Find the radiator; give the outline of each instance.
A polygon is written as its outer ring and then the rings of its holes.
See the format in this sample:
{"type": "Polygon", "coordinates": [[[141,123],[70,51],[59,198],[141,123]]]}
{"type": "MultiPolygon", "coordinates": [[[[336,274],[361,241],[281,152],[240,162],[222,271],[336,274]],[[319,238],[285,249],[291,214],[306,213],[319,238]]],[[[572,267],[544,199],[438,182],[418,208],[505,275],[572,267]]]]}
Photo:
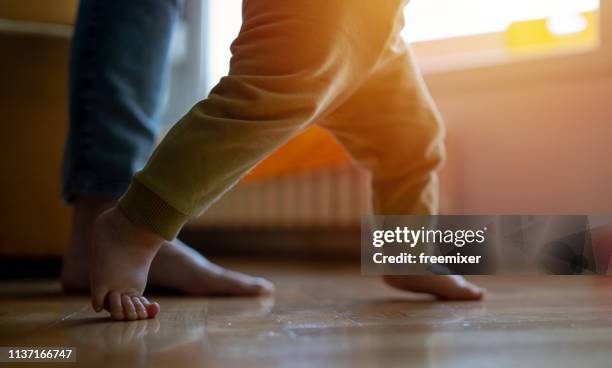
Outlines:
{"type": "Polygon", "coordinates": [[[191,221],[189,228],[283,228],[346,227],[359,226],[361,216],[370,210],[369,173],[349,165],[341,167],[335,167],[319,170],[294,174],[257,181],[248,181],[240,183],[209,208],[202,216],[191,221]]]}

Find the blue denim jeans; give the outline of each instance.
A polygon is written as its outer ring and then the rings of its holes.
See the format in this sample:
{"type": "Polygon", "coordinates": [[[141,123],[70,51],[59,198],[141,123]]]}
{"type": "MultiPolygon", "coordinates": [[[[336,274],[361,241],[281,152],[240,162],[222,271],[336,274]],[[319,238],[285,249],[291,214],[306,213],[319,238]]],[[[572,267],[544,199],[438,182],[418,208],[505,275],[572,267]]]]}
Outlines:
{"type": "Polygon", "coordinates": [[[127,188],[134,173],[144,165],[150,154],[160,129],[161,102],[165,83],[169,72],[169,49],[172,32],[181,10],[181,0],[138,0],[126,2],[122,0],[81,0],[72,45],[69,75],[70,125],[66,146],[63,170],[63,195],[66,201],[70,202],[80,195],[90,195],[119,198],[127,188]]]}

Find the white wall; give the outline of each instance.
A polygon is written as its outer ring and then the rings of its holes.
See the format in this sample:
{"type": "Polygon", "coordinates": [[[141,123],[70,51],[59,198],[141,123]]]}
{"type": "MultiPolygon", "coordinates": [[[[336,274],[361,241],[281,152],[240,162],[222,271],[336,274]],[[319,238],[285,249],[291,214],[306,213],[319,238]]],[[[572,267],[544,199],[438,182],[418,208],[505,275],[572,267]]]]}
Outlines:
{"type": "Polygon", "coordinates": [[[595,53],[513,64],[426,77],[431,91],[447,122],[448,136],[448,161],[443,173],[443,211],[450,213],[572,213],[612,212],[612,159],[612,67],[607,47],[595,53]]]}

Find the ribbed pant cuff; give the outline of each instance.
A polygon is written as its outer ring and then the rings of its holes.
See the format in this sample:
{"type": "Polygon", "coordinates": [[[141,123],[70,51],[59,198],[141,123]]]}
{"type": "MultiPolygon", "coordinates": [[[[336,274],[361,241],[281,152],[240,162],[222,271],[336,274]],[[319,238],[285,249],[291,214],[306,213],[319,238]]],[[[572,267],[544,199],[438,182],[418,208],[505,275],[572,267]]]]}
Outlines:
{"type": "Polygon", "coordinates": [[[178,211],[145,186],[134,179],[126,192],[120,200],[118,206],[126,215],[132,221],[141,224],[162,237],[167,240],[171,240],[175,238],[182,227],[188,221],[189,216],[178,211]]]}

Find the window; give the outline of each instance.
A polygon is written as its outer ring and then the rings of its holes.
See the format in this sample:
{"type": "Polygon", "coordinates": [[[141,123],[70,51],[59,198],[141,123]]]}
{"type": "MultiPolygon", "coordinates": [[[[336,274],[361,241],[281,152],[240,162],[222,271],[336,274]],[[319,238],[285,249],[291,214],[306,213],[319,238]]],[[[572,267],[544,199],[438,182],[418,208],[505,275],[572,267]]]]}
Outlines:
{"type": "MultiPolygon", "coordinates": [[[[413,44],[420,63],[426,72],[432,72],[498,62],[507,62],[517,58],[581,51],[596,48],[599,43],[599,24],[598,20],[600,0],[412,0],[406,8],[406,26],[402,35],[413,44]]],[[[229,45],[238,32],[241,24],[241,0],[208,0],[208,57],[207,72],[209,84],[214,84],[226,73],[230,57],[229,45]]]]}
{"type": "Polygon", "coordinates": [[[470,66],[506,62],[521,58],[590,50],[597,48],[599,44],[599,0],[412,0],[405,9],[406,27],[403,32],[403,37],[412,43],[421,65],[425,71],[434,72],[439,70],[458,69],[470,66]]]}
{"type": "Polygon", "coordinates": [[[581,32],[587,29],[587,21],[584,15],[596,12],[599,8],[599,0],[459,0],[412,0],[406,8],[405,13],[407,21],[407,25],[403,33],[406,39],[411,42],[419,42],[465,36],[493,33],[502,33],[508,31],[514,24],[544,20],[546,24],[546,30],[552,34],[559,36],[581,32]]]}
{"type": "Polygon", "coordinates": [[[208,0],[207,19],[208,32],[207,36],[207,49],[206,72],[209,90],[219,81],[219,79],[228,73],[229,63],[231,56],[230,49],[230,44],[238,34],[242,21],[242,0],[208,0]]]}

